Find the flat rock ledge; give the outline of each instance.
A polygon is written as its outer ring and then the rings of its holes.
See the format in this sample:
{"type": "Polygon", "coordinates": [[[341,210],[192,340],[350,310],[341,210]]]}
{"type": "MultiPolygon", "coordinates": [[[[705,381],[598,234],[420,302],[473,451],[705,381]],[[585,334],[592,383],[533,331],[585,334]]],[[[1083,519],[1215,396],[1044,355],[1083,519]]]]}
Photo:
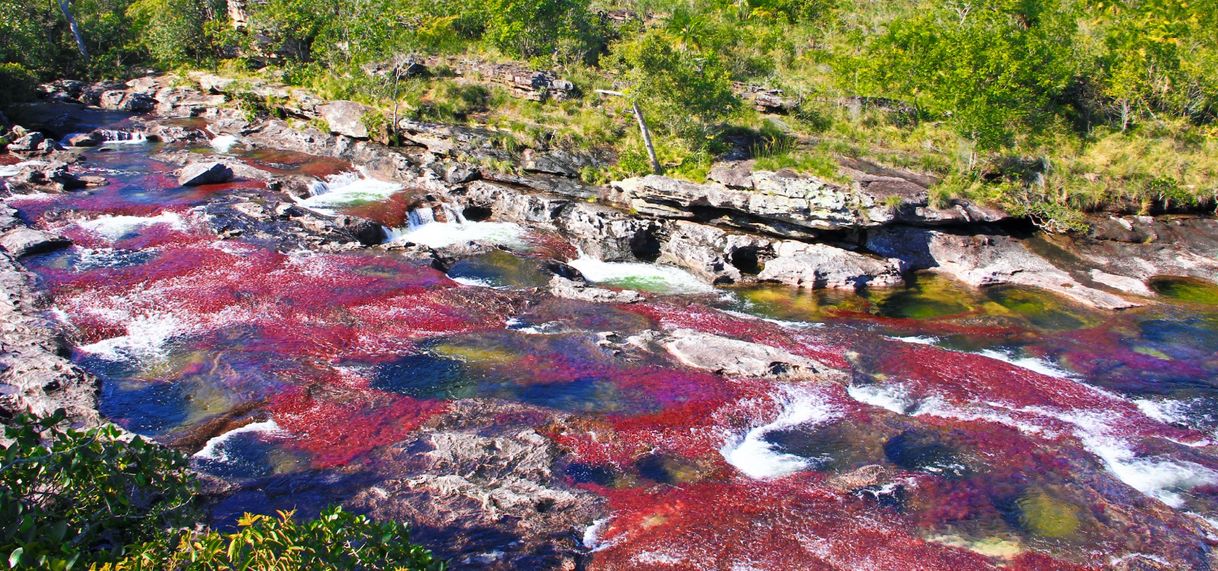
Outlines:
{"type": "MultiPolygon", "coordinates": [[[[72,424],[80,427],[100,425],[101,421],[97,409],[98,380],[68,360],[69,349],[62,326],[50,316],[48,299],[37,290],[34,277],[17,263],[13,254],[0,250],[0,417],[9,417],[24,412],[46,415],[60,408],[65,409],[72,424]]],[[[24,228],[6,205],[0,204],[0,229],[7,237],[24,228]]]]}

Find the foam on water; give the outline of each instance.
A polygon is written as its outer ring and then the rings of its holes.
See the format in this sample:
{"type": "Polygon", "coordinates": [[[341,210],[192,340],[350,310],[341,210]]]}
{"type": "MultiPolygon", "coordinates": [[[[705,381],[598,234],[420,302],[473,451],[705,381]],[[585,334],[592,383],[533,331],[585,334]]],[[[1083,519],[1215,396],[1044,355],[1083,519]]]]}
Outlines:
{"type": "Polygon", "coordinates": [[[909,395],[907,388],[898,383],[883,384],[853,385],[847,388],[847,392],[850,397],[859,402],[885,409],[898,414],[908,414],[914,410],[917,404],[909,395]]]}
{"type": "Polygon", "coordinates": [[[284,432],[272,418],[265,421],[252,423],[232,430],[211,438],[206,443],[202,449],[192,455],[193,458],[225,462],[229,459],[223,445],[238,434],[249,433],[264,433],[270,435],[277,435],[284,432]]]}
{"type": "Polygon", "coordinates": [[[1075,378],[1072,373],[1051,362],[1043,359],[1031,357],[1018,357],[1010,352],[988,349],[980,352],[980,355],[1005,362],[1012,365],[1051,377],[1066,379],[1075,378]]]}
{"type": "Polygon", "coordinates": [[[1218,472],[1192,462],[1163,458],[1138,457],[1129,442],[1119,436],[1120,417],[1097,411],[1062,411],[1033,407],[1029,409],[1075,426],[1074,432],[1086,448],[1101,459],[1108,470],[1124,483],[1148,496],[1153,497],[1174,508],[1182,507],[1185,502],[1182,492],[1198,486],[1218,484],[1218,472]]]}
{"type": "Polygon", "coordinates": [[[149,217],[117,215],[106,215],[90,220],[80,221],[76,224],[93,233],[111,240],[118,240],[131,233],[143,228],[160,224],[165,224],[182,231],[187,227],[186,222],[180,214],[172,212],[164,212],[158,215],[149,217]]]}
{"type": "Polygon", "coordinates": [[[627,262],[606,262],[584,255],[568,263],[592,282],[613,285],[662,293],[711,293],[715,291],[714,287],[686,271],[673,267],[647,263],[627,262]]]}
{"type": "Polygon", "coordinates": [[[210,140],[210,144],[213,149],[221,153],[229,153],[235,145],[236,145],[240,142],[239,138],[233,135],[219,135],[210,140]]]}
{"type": "Polygon", "coordinates": [[[805,329],[823,327],[823,323],[784,320],[762,317],[755,315],[737,311],[720,309],[719,311],[727,315],[741,319],[756,320],[774,324],[783,327],[793,329],[805,329]]]}
{"type": "Polygon", "coordinates": [[[504,222],[484,222],[446,223],[432,222],[408,231],[393,231],[390,236],[390,243],[412,243],[439,249],[458,244],[474,242],[520,248],[526,248],[525,229],[517,224],[504,222]]]}
{"type": "Polygon", "coordinates": [[[30,166],[40,166],[48,164],[44,161],[38,160],[28,160],[9,165],[0,165],[0,178],[15,176],[25,167],[30,166]]]}
{"type": "Polygon", "coordinates": [[[1150,418],[1167,424],[1180,423],[1187,423],[1189,419],[1189,410],[1191,401],[1159,399],[1134,399],[1133,402],[1143,414],[1150,418]]]}
{"type": "Polygon", "coordinates": [[[730,438],[720,450],[726,461],[751,478],[761,480],[780,477],[811,467],[811,460],[777,451],[765,438],[768,433],[799,426],[822,424],[839,417],[840,413],[828,404],[822,394],[811,387],[799,385],[786,385],[773,397],[781,409],[776,419],[766,424],[753,428],[743,435],[730,438]]]}
{"type": "Polygon", "coordinates": [[[488,280],[466,277],[450,277],[448,278],[459,284],[474,287],[479,287],[495,289],[500,288],[500,287],[488,280]]]}
{"type": "Polygon", "coordinates": [[[126,324],[127,335],[106,339],[80,347],[81,350],[111,361],[131,360],[152,360],[164,356],[164,346],[174,337],[183,331],[182,323],[170,314],[154,314],[134,318],[126,324]]]}
{"type": "Polygon", "coordinates": [[[386,199],[403,188],[400,184],[371,178],[359,172],[346,172],[329,176],[324,183],[314,184],[312,191],[314,195],[298,202],[301,206],[331,215],[334,209],[363,202],[372,202],[386,199]]]}
{"type": "Polygon", "coordinates": [[[936,345],[939,341],[938,337],[928,336],[904,336],[902,337],[890,337],[890,339],[907,343],[923,345],[936,345]]]}

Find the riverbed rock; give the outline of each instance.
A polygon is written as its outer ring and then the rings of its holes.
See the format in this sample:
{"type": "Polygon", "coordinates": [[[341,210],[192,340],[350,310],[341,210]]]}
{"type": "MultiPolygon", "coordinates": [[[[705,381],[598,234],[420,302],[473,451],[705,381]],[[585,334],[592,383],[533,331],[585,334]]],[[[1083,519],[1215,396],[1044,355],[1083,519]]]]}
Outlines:
{"type": "MultiPolygon", "coordinates": [[[[1094,269],[1110,275],[1141,282],[1162,276],[1190,277],[1218,283],[1218,220],[1211,216],[1169,216],[1159,217],[1126,216],[1098,218],[1094,221],[1092,233],[1063,242],[1060,246],[1078,258],[1078,263],[1089,270],[1094,269]]],[[[1125,280],[1125,286],[1110,284],[1117,289],[1143,295],[1137,286],[1125,280]]]]}
{"type": "Polygon", "coordinates": [[[572,569],[582,548],[576,536],[604,514],[601,500],[593,494],[566,486],[554,471],[562,450],[531,425],[555,414],[509,403],[466,398],[452,403],[448,412],[408,441],[379,451],[373,468],[385,480],[353,496],[351,504],[381,519],[412,522],[412,537],[427,544],[441,558],[451,558],[462,566],[483,569],[572,569]]]}
{"type": "Polygon", "coordinates": [[[899,260],[879,258],[823,244],[812,244],[794,241],[784,241],[774,245],[774,258],[766,262],[758,277],[762,281],[773,281],[796,286],[816,289],[825,288],[861,290],[870,287],[888,287],[900,285],[903,281],[899,260]]]}
{"type": "Polygon", "coordinates": [[[28,133],[13,141],[7,146],[7,152],[28,156],[35,156],[48,154],[63,149],[58,143],[37,131],[33,131],[28,133]]]}
{"type": "Polygon", "coordinates": [[[569,202],[556,215],[554,223],[569,241],[587,255],[606,261],[653,261],[659,256],[661,244],[659,237],[662,226],[656,221],[630,215],[615,209],[594,204],[579,202],[569,202]]]}
{"type": "Polygon", "coordinates": [[[792,380],[797,379],[808,379],[842,381],[845,377],[843,373],[812,359],[770,346],[738,340],[688,329],[677,329],[666,334],[661,341],[662,346],[676,359],[687,366],[710,371],[729,376],[792,380]]]}
{"type": "Polygon", "coordinates": [[[2,248],[15,258],[20,258],[29,255],[48,252],[71,244],[70,240],[59,235],[23,226],[7,232],[0,236],[0,248],[2,248]]]}
{"type": "Polygon", "coordinates": [[[178,181],[181,186],[194,186],[227,182],[233,179],[234,174],[233,169],[221,162],[206,162],[192,164],[185,167],[179,173],[178,181]]]}
{"type": "Polygon", "coordinates": [[[68,136],[65,140],[66,144],[71,147],[91,147],[96,146],[103,141],[101,134],[96,131],[86,133],[79,133],[68,136]]]}
{"type": "Polygon", "coordinates": [[[644,296],[634,290],[614,290],[592,286],[556,275],[552,277],[549,286],[550,293],[557,297],[597,303],[637,303],[645,300],[644,296]]]}
{"type": "Polygon", "coordinates": [[[97,105],[104,109],[130,112],[135,113],[145,113],[154,110],[156,106],[156,100],[150,95],[146,93],[128,91],[120,89],[113,89],[101,93],[97,105]]]}
{"type": "Polygon", "coordinates": [[[91,184],[105,183],[104,179],[92,176],[83,178],[74,173],[66,162],[54,160],[48,161],[30,161],[19,169],[17,174],[8,180],[10,188],[15,192],[24,193],[39,191],[59,192],[83,188],[91,184]]]}
{"type": "Polygon", "coordinates": [[[19,266],[10,254],[0,251],[0,348],[0,417],[6,418],[21,412],[31,412],[45,416],[60,408],[66,409],[71,423],[79,428],[100,425],[100,417],[97,411],[97,390],[100,385],[96,378],[82,370],[67,358],[69,354],[61,325],[47,319],[48,298],[38,293],[34,277],[19,266]]]}
{"type": "Polygon", "coordinates": [[[1136,306],[1141,304],[1109,292],[1085,285],[1070,274],[1029,249],[1022,239],[993,231],[987,234],[957,234],[936,230],[907,227],[888,227],[872,233],[867,240],[867,248],[882,255],[900,259],[904,270],[928,269],[976,287],[1009,284],[1034,287],[1057,293],[1089,306],[1104,309],[1122,309],[1136,306]]]}
{"type": "Polygon", "coordinates": [[[336,101],[320,106],[318,110],[329,126],[332,133],[338,134],[358,139],[365,139],[369,137],[369,133],[363,121],[364,117],[370,109],[366,106],[352,101],[336,101]]]}

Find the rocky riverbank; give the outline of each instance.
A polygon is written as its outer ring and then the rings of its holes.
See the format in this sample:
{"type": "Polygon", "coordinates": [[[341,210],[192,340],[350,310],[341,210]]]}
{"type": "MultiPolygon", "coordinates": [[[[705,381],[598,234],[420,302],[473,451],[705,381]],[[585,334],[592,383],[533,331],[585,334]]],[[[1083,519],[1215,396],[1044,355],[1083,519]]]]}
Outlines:
{"type": "MultiPolygon", "coordinates": [[[[851,418],[840,431],[868,425],[872,454],[822,483],[812,474],[803,500],[819,506],[873,497],[883,505],[916,488],[884,461],[925,479],[943,467],[903,456],[902,445],[937,458],[946,447],[927,435],[905,438],[909,425],[947,401],[971,408],[1003,390],[1024,423],[1039,422],[1061,435],[1071,429],[1037,418],[1072,381],[1033,359],[1047,377],[983,354],[924,347],[916,332],[860,339],[857,330],[812,336],[809,323],[795,327],[638,291],[589,283],[571,260],[660,263],[686,269],[708,284],[774,284],[882,292],[927,269],[974,288],[1019,284],[1069,298],[1053,319],[1097,320],[1074,305],[1113,310],[1157,302],[1150,281],[1164,275],[1214,280],[1218,230],[1212,217],[1098,218],[1086,236],[1052,236],[1002,211],[971,203],[932,205],[929,176],[844,159],[848,183],[756,169],[750,161],[720,162],[704,184],[651,176],[591,187],[578,179],[581,167],[604,158],[553,148],[501,148],[493,131],[473,127],[401,122],[408,146],[393,149],[370,140],[357,102],[326,102],[299,90],[197,74],[189,79],[143,78],[124,84],[60,82],[43,87],[47,100],[14,111],[4,194],[35,202],[108,184],[81,160],[81,148],[159,139],[138,166],[149,196],[112,196],[88,219],[74,217],[69,201],[36,208],[36,221],[0,211],[0,275],[5,291],[2,369],[4,413],[68,406],[80,423],[97,422],[97,381],[64,357],[80,335],[59,324],[31,276],[14,259],[64,248],[71,240],[25,222],[131,254],[150,247],[135,233],[105,239],[68,230],[127,209],[163,222],[151,239],[172,264],[106,275],[143,289],[145,279],[163,284],[147,301],[176,319],[195,312],[224,325],[219,347],[251,329],[300,354],[256,353],[258,365],[224,363],[243,377],[261,378],[263,361],[285,359],[291,380],[268,395],[242,391],[232,402],[202,393],[188,398],[223,402],[161,435],[160,441],[204,460],[235,433],[290,431],[299,441],[272,461],[290,464],[292,453],[313,457],[315,473],[217,479],[210,486],[222,511],[276,496],[306,505],[314,497],[338,497],[364,512],[415,523],[418,538],[466,566],[576,569],[599,547],[610,553],[686,512],[713,520],[712,501],[647,516],[632,528],[629,516],[607,525],[612,497],[620,514],[652,505],[630,496],[639,479],[695,487],[703,479],[726,487],[726,500],[757,506],[753,494],[769,485],[733,478],[733,469],[765,481],[749,454],[778,455],[762,438],[815,420],[828,401],[851,418]],[[517,288],[439,286],[400,257],[449,272],[461,262],[498,251],[479,241],[431,247],[390,235],[412,210],[430,206],[433,216],[512,222],[559,238],[519,263],[527,285],[517,288]],[[331,213],[304,204],[322,182],[351,167],[404,186],[409,203],[377,202],[387,212],[331,213]],[[458,367],[493,367],[529,377],[501,393],[447,392],[458,367]],[[279,118],[259,117],[235,106],[246,92],[279,102],[279,118]],[[391,346],[358,370],[345,362],[363,344],[391,346]],[[929,388],[916,399],[904,388],[878,384],[888,378],[923,378],[929,388]],[[584,324],[550,344],[548,327],[573,314],[584,324]],[[943,379],[915,368],[936,359],[952,360],[943,379]],[[246,160],[204,147],[266,150],[261,158],[246,160]],[[94,130],[98,117],[128,117],[122,130],[94,130]],[[665,410],[638,405],[639,396],[673,400],[665,410]],[[398,298],[347,296],[362,286],[398,298]],[[169,193],[198,188],[191,198],[169,204],[169,193]],[[227,323],[225,308],[258,308],[227,323]],[[956,384],[959,374],[980,370],[975,384],[956,384]],[[531,367],[564,368],[553,380],[531,367]],[[423,344],[437,339],[451,342],[443,351],[423,344]],[[309,284],[285,291],[282,280],[309,284]],[[520,165],[506,173],[490,165],[520,165]]],[[[1070,407],[1109,403],[1095,413],[1132,415],[1136,407],[1106,392],[1080,392],[1070,407]]],[[[118,303],[104,280],[66,291],[76,306],[118,303]]],[[[983,337],[1014,338],[1008,317],[959,327],[983,337]]],[[[961,299],[979,293],[956,283],[934,311],[969,315],[961,299]]],[[[822,455],[814,437],[786,434],[803,467],[822,455]]],[[[208,367],[219,345],[202,346],[168,367],[208,367]]],[[[1116,343],[1090,331],[1122,361],[1140,363],[1155,347],[1120,354],[1116,343]]],[[[976,442],[1026,449],[1024,441],[979,431],[976,442]]],[[[104,317],[91,326],[109,340],[123,331],[104,317]]],[[[1095,490],[1110,490],[1115,481],[1088,465],[1095,490]]],[[[802,504],[775,521],[817,512],[802,504]]],[[[1158,526],[1177,517],[1164,509],[1152,512],[1158,526]]],[[[980,415],[963,408],[940,413],[956,419],[980,415]]],[[[49,273],[69,284],[87,270],[59,273],[49,273]]],[[[1152,546],[1161,536],[1146,530],[1137,540],[1152,546]]],[[[1125,506],[1094,497],[1089,505],[1125,506]]],[[[189,334],[203,338],[213,323],[189,334]]]]}
{"type": "MultiPolygon", "coordinates": [[[[930,200],[932,177],[845,158],[841,169],[851,181],[841,184],[789,171],[756,171],[750,161],[719,162],[703,185],[654,175],[619,181],[603,187],[588,186],[577,179],[580,167],[603,158],[552,148],[500,149],[493,131],[480,128],[401,121],[406,147],[392,149],[370,141],[362,122],[365,106],[349,102],[327,103],[306,92],[266,83],[239,82],[197,72],[189,77],[195,88],[166,78],[142,78],[122,85],[60,82],[42,88],[49,102],[95,104],[102,108],[143,113],[144,134],[168,141],[233,136],[248,144],[346,159],[375,176],[397,181],[486,217],[557,229],[583,252],[608,261],[657,261],[685,268],[716,284],[774,282],[814,288],[886,287],[900,284],[912,271],[929,270],[975,286],[1015,284],[1046,289],[1093,307],[1119,309],[1154,302],[1147,281],[1157,276],[1185,276],[1213,281],[1218,274],[1213,245],[1218,239],[1218,223],[1211,217],[1095,217],[1089,234],[1067,237],[1042,235],[1028,222],[987,206],[960,201],[939,208],[930,200]],[[280,111],[289,119],[255,118],[225,103],[245,92],[283,101],[280,111]],[[484,166],[491,163],[521,165],[508,174],[484,166]]],[[[36,126],[57,137],[69,134],[71,113],[48,102],[28,110],[36,126]]],[[[55,152],[33,135],[14,142],[9,151],[29,155],[55,152]]],[[[65,177],[58,171],[46,173],[49,180],[65,177]]]]}

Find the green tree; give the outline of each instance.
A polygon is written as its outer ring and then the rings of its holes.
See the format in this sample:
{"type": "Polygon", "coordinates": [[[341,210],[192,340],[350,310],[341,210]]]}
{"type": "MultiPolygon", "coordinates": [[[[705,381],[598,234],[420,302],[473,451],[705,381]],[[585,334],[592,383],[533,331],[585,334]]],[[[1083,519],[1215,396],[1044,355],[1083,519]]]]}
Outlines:
{"type": "Polygon", "coordinates": [[[631,39],[614,44],[606,64],[616,75],[617,80],[625,86],[624,92],[630,101],[638,103],[660,131],[678,136],[700,147],[705,145],[714,128],[737,108],[740,102],[733,92],[729,75],[717,54],[682,41],[664,30],[651,29],[631,39]]]}
{"type": "Polygon", "coordinates": [[[877,95],[905,100],[930,117],[943,119],[983,150],[998,149],[1011,144],[1016,135],[1035,131],[1053,117],[1055,103],[1073,79],[1077,63],[1071,48],[1076,23],[1073,12],[1050,0],[993,0],[974,4],[923,5],[923,10],[906,14],[891,23],[886,31],[867,47],[861,67],[877,95]]]}
{"type": "Polygon", "coordinates": [[[506,54],[524,58],[531,58],[552,53],[556,63],[594,62],[604,46],[605,31],[598,18],[589,12],[587,0],[488,0],[484,5],[485,38],[506,54]]]}
{"type": "Polygon", "coordinates": [[[223,0],[134,0],[127,9],[127,15],[139,33],[131,44],[146,52],[154,61],[164,66],[170,66],[191,63],[199,63],[218,55],[209,30],[209,22],[225,20],[223,0]]]}

